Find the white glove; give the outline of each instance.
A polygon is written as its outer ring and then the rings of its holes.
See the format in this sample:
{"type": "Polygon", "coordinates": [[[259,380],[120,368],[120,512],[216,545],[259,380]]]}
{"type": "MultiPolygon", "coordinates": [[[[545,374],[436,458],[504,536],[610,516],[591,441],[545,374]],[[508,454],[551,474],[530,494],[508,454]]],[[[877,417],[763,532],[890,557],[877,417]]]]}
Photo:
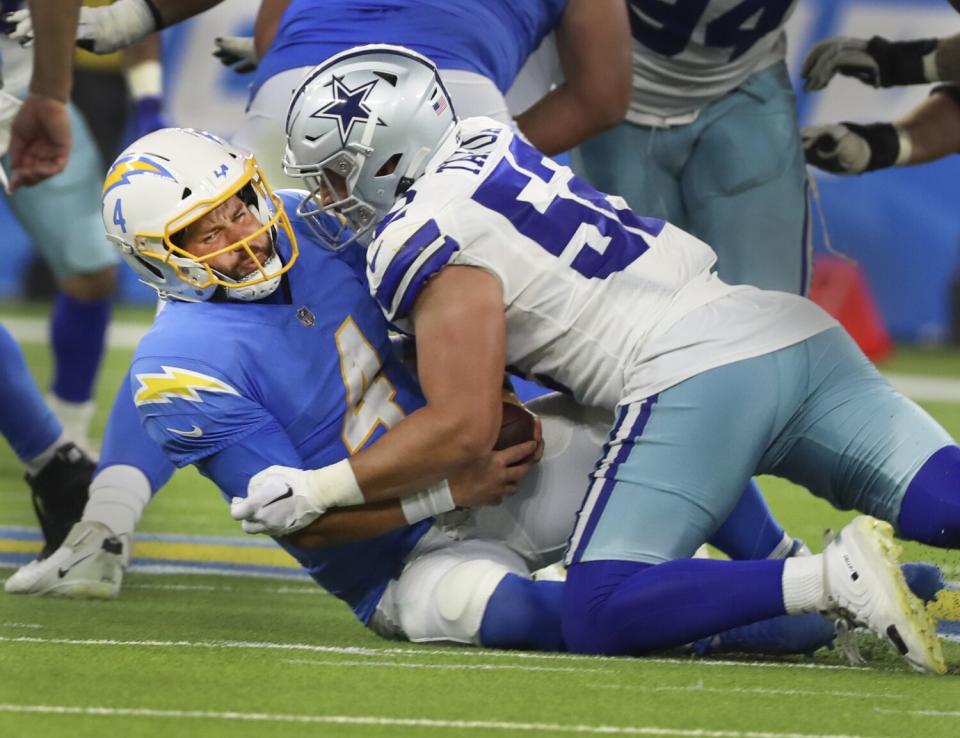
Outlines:
{"type": "Polygon", "coordinates": [[[879,83],[880,68],[877,61],[867,50],[868,40],[845,37],[839,37],[820,42],[814,46],[808,55],[802,67],[801,75],[805,81],[804,87],[806,91],[819,90],[825,88],[835,74],[839,73],[857,78],[866,84],[876,87],[879,83]]]}
{"type": "Polygon", "coordinates": [[[231,503],[231,516],[242,523],[243,530],[249,534],[262,533],[281,536],[292,533],[308,525],[328,509],[333,506],[362,504],[364,500],[348,460],[344,460],[318,470],[310,470],[274,465],[254,475],[249,481],[247,498],[234,497],[231,503]]]}
{"type": "MultiPolygon", "coordinates": [[[[125,48],[138,41],[158,29],[159,18],[147,0],[118,0],[114,4],[98,7],[81,7],[75,45],[98,54],[105,54],[125,48]]],[[[29,9],[22,9],[6,15],[4,19],[16,27],[7,35],[24,47],[30,47],[35,39],[29,9]]]]}
{"type": "Polygon", "coordinates": [[[215,39],[216,50],[212,53],[224,66],[231,67],[235,73],[245,74],[256,70],[259,62],[259,58],[255,48],[253,37],[219,37],[215,39]]]}

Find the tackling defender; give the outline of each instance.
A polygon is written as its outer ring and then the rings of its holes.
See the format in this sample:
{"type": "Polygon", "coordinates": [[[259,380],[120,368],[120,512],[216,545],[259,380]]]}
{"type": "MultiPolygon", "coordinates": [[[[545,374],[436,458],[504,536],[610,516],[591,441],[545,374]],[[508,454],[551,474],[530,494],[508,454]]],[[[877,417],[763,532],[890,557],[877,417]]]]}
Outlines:
{"type": "Polygon", "coordinates": [[[960,471],[960,450],[942,428],[888,385],[831,317],[802,297],[725,284],[710,272],[716,257],[705,244],[662,221],[634,215],[621,199],[602,195],[489,118],[458,121],[452,111],[438,112],[433,103],[445,92],[430,61],[404,48],[362,47],[338,55],[316,69],[296,91],[288,118],[288,173],[304,178],[312,191],[300,213],[338,212],[360,231],[377,229],[367,253],[371,290],[389,319],[417,336],[419,376],[427,402],[374,445],[347,460],[318,469],[274,467],[256,476],[233,514],[260,530],[291,532],[331,506],[377,500],[397,487],[434,480],[488,448],[499,422],[499,374],[505,361],[525,373],[566,388],[580,404],[617,410],[617,419],[597,465],[567,553],[564,636],[573,651],[637,654],[786,612],[845,611],[896,647],[915,669],[940,672],[945,668],[933,625],[900,576],[889,524],[859,516],[818,556],[775,561],[730,562],[685,560],[729,513],[748,479],[757,472],[770,472],[802,484],[839,507],[860,509],[894,523],[903,536],[945,547],[960,546],[960,499],[943,476],[960,471]],[[337,91],[364,89],[358,105],[346,106],[337,91]]]}
{"type": "MultiPolygon", "coordinates": [[[[131,371],[134,401],[150,435],[178,465],[194,464],[238,503],[251,476],[274,462],[323,464],[367,447],[423,402],[418,389],[390,351],[384,318],[367,290],[362,258],[355,246],[335,252],[319,247],[303,218],[287,219],[283,206],[298,202],[303,193],[271,193],[254,161],[207,133],[168,129],[144,138],[122,155],[107,178],[103,214],[110,236],[139,275],[170,301],[138,349],[131,371]]],[[[559,616],[560,582],[530,582],[527,567],[544,565],[560,552],[580,497],[578,478],[585,476],[603,434],[558,397],[541,400],[554,458],[521,484],[517,499],[491,511],[478,511],[475,525],[427,520],[454,507],[496,499],[526,473],[534,442],[495,452],[424,491],[383,503],[330,512],[280,543],[326,588],[349,603],[360,620],[382,635],[420,640],[450,640],[496,647],[563,648],[559,616]]],[[[766,631],[806,636],[806,648],[820,646],[832,633],[814,620],[766,631]]],[[[328,227],[337,221],[323,215],[312,224],[328,227]]]]}

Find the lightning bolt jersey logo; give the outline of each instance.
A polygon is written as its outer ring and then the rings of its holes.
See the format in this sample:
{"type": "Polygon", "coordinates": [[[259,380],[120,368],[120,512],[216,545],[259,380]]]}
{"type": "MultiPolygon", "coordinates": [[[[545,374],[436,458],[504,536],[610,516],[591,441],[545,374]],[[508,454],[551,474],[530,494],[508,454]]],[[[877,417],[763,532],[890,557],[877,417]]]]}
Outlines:
{"type": "Polygon", "coordinates": [[[121,185],[128,184],[131,177],[140,174],[151,174],[176,181],[174,176],[158,162],[143,155],[132,155],[118,160],[108,173],[103,186],[102,197],[106,196],[111,190],[121,185]]]}
{"type": "Polygon", "coordinates": [[[154,403],[160,404],[169,403],[175,398],[201,404],[203,400],[199,393],[204,392],[239,395],[237,391],[219,379],[197,372],[175,367],[161,366],[163,373],[144,373],[134,375],[140,384],[135,393],[134,400],[137,406],[154,403]]]}

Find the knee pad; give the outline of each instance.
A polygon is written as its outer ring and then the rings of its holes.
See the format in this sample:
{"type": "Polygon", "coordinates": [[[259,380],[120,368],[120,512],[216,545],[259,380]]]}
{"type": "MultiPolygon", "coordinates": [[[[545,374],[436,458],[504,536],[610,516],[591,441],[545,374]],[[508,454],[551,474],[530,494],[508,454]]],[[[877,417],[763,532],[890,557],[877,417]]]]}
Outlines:
{"type": "Polygon", "coordinates": [[[438,582],[434,594],[437,610],[451,640],[479,644],[479,632],[488,601],[501,581],[510,571],[506,566],[489,560],[473,560],[458,564],[445,573],[438,582]]]}

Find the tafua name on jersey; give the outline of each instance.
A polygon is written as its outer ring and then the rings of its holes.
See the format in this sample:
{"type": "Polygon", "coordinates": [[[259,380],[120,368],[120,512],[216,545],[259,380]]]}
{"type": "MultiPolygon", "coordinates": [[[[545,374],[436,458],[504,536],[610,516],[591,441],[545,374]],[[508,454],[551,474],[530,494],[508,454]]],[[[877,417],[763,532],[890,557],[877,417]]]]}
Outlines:
{"type": "Polygon", "coordinates": [[[479,174],[493,152],[498,138],[499,129],[485,129],[462,140],[454,153],[444,160],[442,164],[436,169],[437,173],[452,171],[463,171],[473,174],[479,174]]]}

